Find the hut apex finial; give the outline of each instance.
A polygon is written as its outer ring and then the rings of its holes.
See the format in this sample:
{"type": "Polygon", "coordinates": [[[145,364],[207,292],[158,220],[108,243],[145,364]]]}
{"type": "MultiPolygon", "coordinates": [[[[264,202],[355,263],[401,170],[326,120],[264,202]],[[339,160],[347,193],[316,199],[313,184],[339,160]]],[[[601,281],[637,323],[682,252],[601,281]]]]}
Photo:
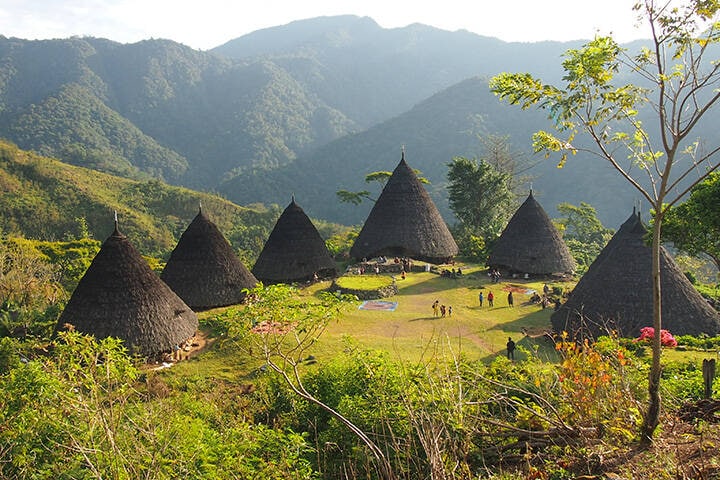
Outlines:
{"type": "Polygon", "coordinates": [[[401,160],[404,160],[405,154],[405,146],[403,143],[401,146],[401,160]]]}
{"type": "Polygon", "coordinates": [[[117,234],[119,233],[119,226],[117,210],[114,210],[114,233],[117,234]]]}
{"type": "Polygon", "coordinates": [[[295,196],[293,192],[291,195],[291,203],[296,203],[295,200],[295,196]]]}
{"type": "Polygon", "coordinates": [[[202,202],[200,199],[198,203],[199,209],[199,213],[203,212],[202,211],[202,202]]]}

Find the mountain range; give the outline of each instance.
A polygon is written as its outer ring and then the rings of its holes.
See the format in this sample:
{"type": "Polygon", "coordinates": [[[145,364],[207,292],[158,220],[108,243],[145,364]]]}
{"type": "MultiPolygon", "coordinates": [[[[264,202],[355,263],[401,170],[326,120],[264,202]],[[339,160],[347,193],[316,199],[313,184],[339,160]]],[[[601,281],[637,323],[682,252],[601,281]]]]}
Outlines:
{"type": "Polygon", "coordinates": [[[548,124],[542,112],[523,111],[498,101],[488,90],[487,79],[503,71],[527,71],[552,83],[561,80],[561,54],[583,42],[508,43],[464,31],[450,32],[420,24],[385,30],[368,17],[340,16],[309,19],[254,32],[205,52],[167,40],[149,40],[127,45],[93,37],[35,41],[0,36],[0,135],[23,148],[73,164],[138,180],[156,179],[194,189],[219,193],[235,203],[287,204],[293,193],[309,215],[337,223],[361,224],[370,206],[338,203],[334,191],[366,189],[363,179],[368,172],[394,169],[404,144],[408,163],[430,180],[429,190],[447,221],[452,223],[444,189],[447,164],[455,156],[477,157],[483,153],[478,135],[506,135],[514,151],[534,166],[529,172],[536,197],[551,213],[558,202],[590,202],[607,225],[613,227],[626,217],[636,195],[609,167],[593,159],[574,159],[559,171],[552,160],[540,161],[531,155],[530,134],[548,124]]]}

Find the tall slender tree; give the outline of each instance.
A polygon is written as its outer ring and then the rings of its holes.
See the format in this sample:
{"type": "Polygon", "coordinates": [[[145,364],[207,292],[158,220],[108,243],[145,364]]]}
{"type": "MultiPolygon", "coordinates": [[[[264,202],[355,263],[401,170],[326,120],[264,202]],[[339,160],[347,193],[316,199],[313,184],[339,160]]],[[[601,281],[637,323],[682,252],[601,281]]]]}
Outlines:
{"type": "MultiPolygon", "coordinates": [[[[718,168],[719,138],[712,138],[700,149],[700,139],[694,137],[697,128],[720,100],[720,63],[716,62],[714,46],[720,41],[719,0],[640,0],[632,7],[648,25],[651,33],[649,46],[632,57],[610,37],[597,37],[581,48],[566,51],[563,63],[565,84],[561,87],[546,84],[526,73],[504,73],[490,80],[491,90],[501,98],[525,108],[536,106],[546,109],[555,125],[556,133],[540,131],[533,135],[535,152],[560,153],[560,167],[564,164],[569,154],[583,153],[609,162],[647,201],[655,212],[652,234],[653,326],[656,333],[662,329],[660,266],[660,248],[662,224],[668,208],[677,203],[694,185],[718,168]],[[637,113],[643,109],[652,109],[656,123],[656,130],[646,129],[637,113]],[[589,147],[575,141],[578,133],[589,139],[589,147]],[[630,75],[640,75],[637,84],[623,83],[630,75]]],[[[641,430],[642,443],[649,444],[659,423],[660,406],[661,345],[659,333],[652,342],[653,355],[649,378],[649,402],[641,430]]]]}

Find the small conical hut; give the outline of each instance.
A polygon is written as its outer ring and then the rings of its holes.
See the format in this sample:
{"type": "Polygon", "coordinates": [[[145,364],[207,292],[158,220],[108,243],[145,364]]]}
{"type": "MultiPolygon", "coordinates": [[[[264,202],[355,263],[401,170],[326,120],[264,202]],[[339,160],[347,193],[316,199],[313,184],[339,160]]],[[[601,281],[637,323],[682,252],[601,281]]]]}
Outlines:
{"type": "Polygon", "coordinates": [[[488,259],[489,267],[516,273],[526,273],[538,275],[554,274],[558,273],[563,274],[573,272],[576,266],[575,262],[560,234],[543,208],[535,199],[531,190],[526,200],[516,211],[497,240],[488,259]]]}
{"type": "Polygon", "coordinates": [[[244,289],[253,288],[258,282],[237,256],[229,243],[216,226],[201,209],[181,236],[162,273],[161,278],[187,305],[196,310],[207,309],[241,303],[245,297],[244,289]]]}
{"type": "Polygon", "coordinates": [[[356,259],[370,258],[380,256],[398,256],[409,257],[434,263],[444,263],[458,254],[458,247],[440,213],[415,173],[406,162],[403,150],[401,159],[374,205],[350,251],[350,255],[356,259]]]}
{"type": "Polygon", "coordinates": [[[338,272],[337,267],[317,229],[293,197],[290,204],[286,208],[278,219],[261,252],[252,270],[256,278],[265,283],[288,283],[312,280],[316,275],[320,278],[329,278],[337,276],[338,272]]]}
{"type": "MultiPolygon", "coordinates": [[[[551,317],[553,329],[557,332],[565,331],[574,336],[585,336],[596,337],[615,330],[621,336],[631,337],[638,336],[641,328],[653,325],[653,304],[651,247],[644,242],[647,230],[639,215],[634,212],[616,233],[580,280],[566,301],[551,317]]],[[[677,335],[692,335],[707,334],[713,336],[720,333],[720,316],[693,287],[665,249],[661,247],[661,280],[663,328],[677,335]]]]}
{"type": "Polygon", "coordinates": [[[97,338],[116,337],[122,339],[130,352],[146,356],[172,351],[195,334],[199,326],[196,314],[150,269],[148,264],[123,234],[119,233],[116,222],[115,230],[105,241],[77,286],[58,321],[57,330],[70,324],[79,332],[93,335],[97,338]]]}

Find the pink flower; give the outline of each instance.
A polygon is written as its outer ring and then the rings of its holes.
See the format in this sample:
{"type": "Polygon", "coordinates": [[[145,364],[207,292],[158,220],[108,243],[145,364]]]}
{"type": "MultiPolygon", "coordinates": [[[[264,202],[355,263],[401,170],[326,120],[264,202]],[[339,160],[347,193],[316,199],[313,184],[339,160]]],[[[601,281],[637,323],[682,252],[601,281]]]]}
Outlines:
{"type": "MultiPolygon", "coordinates": [[[[661,346],[672,347],[676,347],[678,344],[676,340],[668,330],[662,329],[661,328],[660,335],[661,346]]],[[[640,336],[636,339],[634,341],[652,340],[655,336],[655,332],[653,327],[644,327],[640,329],[640,336]]]]}

